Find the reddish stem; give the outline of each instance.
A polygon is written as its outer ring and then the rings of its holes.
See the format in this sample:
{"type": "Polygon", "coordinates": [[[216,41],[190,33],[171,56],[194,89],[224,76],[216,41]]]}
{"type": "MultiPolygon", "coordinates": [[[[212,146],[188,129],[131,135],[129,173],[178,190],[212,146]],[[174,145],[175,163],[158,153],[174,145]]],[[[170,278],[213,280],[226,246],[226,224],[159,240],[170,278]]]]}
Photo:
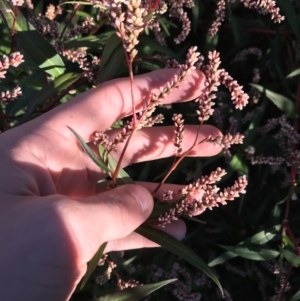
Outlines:
{"type": "Polygon", "coordinates": [[[151,9],[155,10],[158,6],[158,5],[160,2],[160,0],[156,0],[152,3],[151,4],[151,0],[149,0],[149,5],[151,8],[151,9]]]}
{"type": "Polygon", "coordinates": [[[284,293],[286,289],[288,281],[290,277],[293,267],[290,263],[289,267],[287,275],[286,275],[284,283],[280,292],[280,294],[278,300],[279,301],[283,301],[284,299],[284,293]]]}
{"type": "Polygon", "coordinates": [[[71,14],[66,23],[65,27],[64,27],[60,36],[60,40],[62,40],[64,34],[68,26],[72,20],[78,10],[81,6],[81,4],[76,4],[75,3],[74,8],[71,14]]]}
{"type": "Polygon", "coordinates": [[[13,7],[12,11],[13,17],[13,21],[11,31],[11,52],[13,52],[15,48],[16,44],[16,42],[14,38],[15,31],[16,19],[18,15],[17,7],[13,7]]]}
{"type": "Polygon", "coordinates": [[[157,186],[152,193],[152,195],[154,195],[164,183],[170,175],[177,167],[179,164],[189,153],[195,146],[200,144],[206,141],[208,139],[206,138],[201,141],[197,143],[197,141],[202,123],[201,123],[198,128],[196,136],[194,142],[191,147],[178,158],[172,165],[170,169],[167,174],[166,174],[162,180],[157,186]]]}
{"type": "Polygon", "coordinates": [[[4,116],[5,116],[3,112],[1,105],[0,107],[0,119],[4,120],[3,121],[4,131],[9,129],[11,128],[9,124],[4,116]]]}

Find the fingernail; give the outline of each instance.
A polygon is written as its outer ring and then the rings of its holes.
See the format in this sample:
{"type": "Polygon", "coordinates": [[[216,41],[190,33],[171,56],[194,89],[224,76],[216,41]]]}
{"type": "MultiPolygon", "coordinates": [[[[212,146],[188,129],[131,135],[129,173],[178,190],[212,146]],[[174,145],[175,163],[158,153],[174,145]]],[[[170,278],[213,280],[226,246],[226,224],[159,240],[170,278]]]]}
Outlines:
{"type": "Polygon", "coordinates": [[[142,187],[138,186],[134,187],[132,187],[128,189],[128,192],[140,203],[142,212],[144,212],[148,210],[151,204],[152,201],[153,203],[153,199],[149,191],[142,187]]]}

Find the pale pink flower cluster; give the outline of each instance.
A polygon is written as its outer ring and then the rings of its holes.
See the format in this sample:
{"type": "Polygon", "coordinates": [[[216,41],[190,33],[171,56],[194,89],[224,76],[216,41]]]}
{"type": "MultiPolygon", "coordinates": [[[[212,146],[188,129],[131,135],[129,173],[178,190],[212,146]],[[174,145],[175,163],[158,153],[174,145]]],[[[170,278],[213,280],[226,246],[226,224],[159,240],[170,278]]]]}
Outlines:
{"type": "MultiPolygon", "coordinates": [[[[280,13],[280,9],[276,6],[276,2],[273,0],[240,0],[240,1],[244,6],[244,7],[255,10],[259,13],[264,15],[266,14],[270,14],[272,19],[275,23],[279,23],[285,19],[280,13]]],[[[220,26],[223,22],[225,18],[225,11],[226,1],[224,0],[219,0],[217,4],[217,7],[215,13],[215,19],[208,32],[208,37],[212,37],[217,34],[218,31],[220,26]]],[[[227,0],[228,3],[234,4],[237,1],[233,0],[227,0]]]]}
{"type": "Polygon", "coordinates": [[[212,38],[213,37],[215,36],[218,31],[220,26],[224,20],[225,18],[225,7],[226,3],[225,0],[219,0],[217,4],[217,8],[215,12],[215,19],[208,32],[208,36],[212,38]]]}
{"type": "MultiPolygon", "coordinates": [[[[14,67],[18,67],[23,61],[24,63],[23,56],[23,55],[18,52],[14,52],[9,56],[3,55],[1,60],[0,61],[0,78],[5,78],[6,71],[10,66],[14,67]]],[[[0,94],[0,103],[5,103],[10,100],[13,100],[17,98],[21,95],[22,95],[21,87],[17,86],[16,87],[12,89],[12,91],[6,90],[8,91],[2,91],[0,94]]]]}
{"type": "Polygon", "coordinates": [[[12,91],[8,91],[8,90],[4,92],[4,91],[0,93],[0,103],[6,103],[8,101],[13,100],[17,98],[21,95],[22,95],[21,87],[18,86],[14,88],[13,89],[12,91]]]}
{"type": "Polygon", "coordinates": [[[201,68],[206,77],[205,86],[200,96],[196,100],[199,104],[197,112],[199,122],[202,123],[207,120],[214,112],[213,105],[214,107],[215,102],[213,101],[216,97],[216,92],[218,89],[218,85],[223,84],[231,93],[231,98],[236,109],[242,109],[248,102],[249,96],[243,91],[243,87],[238,84],[224,69],[219,69],[220,63],[221,65],[220,55],[217,51],[213,51],[208,54],[209,63],[201,68]]]}
{"type": "Polygon", "coordinates": [[[220,137],[208,137],[207,140],[208,141],[221,146],[225,149],[229,149],[233,144],[242,144],[243,142],[244,136],[239,133],[232,134],[228,133],[220,137]]]}
{"type": "Polygon", "coordinates": [[[271,14],[271,18],[275,23],[279,23],[285,19],[280,13],[280,9],[276,6],[276,1],[272,0],[241,0],[245,7],[256,10],[258,12],[264,15],[267,14],[271,14]]]}
{"type": "Polygon", "coordinates": [[[145,27],[144,21],[148,13],[146,9],[141,4],[141,0],[113,0],[108,4],[110,12],[110,15],[112,19],[112,24],[117,30],[117,34],[122,40],[123,45],[124,49],[128,52],[131,60],[133,60],[137,53],[136,47],[139,42],[138,38],[140,34],[144,31],[145,27]],[[121,10],[123,5],[126,5],[127,9],[126,11],[121,10]]]}
{"type": "Polygon", "coordinates": [[[24,4],[24,0],[12,0],[13,5],[18,6],[22,6],[24,4]]]}
{"type": "MultiPolygon", "coordinates": [[[[188,8],[192,8],[194,5],[194,0],[189,0],[185,1],[179,0],[173,1],[175,0],[164,0],[166,1],[161,1],[155,11],[156,14],[163,14],[168,11],[169,18],[174,18],[178,20],[181,24],[181,31],[178,36],[173,39],[175,43],[179,44],[185,40],[191,30],[191,22],[186,11],[185,12],[184,7],[188,8]]],[[[162,35],[159,20],[155,18],[147,25],[154,33],[156,39],[161,45],[166,45],[165,37],[162,35]]],[[[144,3],[149,1],[144,0],[144,3]]]]}
{"type": "Polygon", "coordinates": [[[57,15],[61,15],[62,14],[62,10],[60,6],[55,7],[53,4],[49,4],[46,11],[45,16],[47,18],[50,20],[54,20],[57,15]]]}
{"type": "Polygon", "coordinates": [[[232,78],[224,69],[220,74],[220,81],[231,93],[231,98],[236,109],[244,109],[242,108],[248,104],[248,102],[249,96],[243,91],[243,87],[239,86],[237,82],[237,81],[232,78]]]}
{"type": "Polygon", "coordinates": [[[202,176],[196,181],[178,192],[179,199],[175,203],[174,207],[169,210],[158,218],[159,222],[162,227],[173,220],[177,220],[182,215],[194,216],[200,214],[207,209],[211,209],[219,206],[219,204],[225,205],[228,200],[230,201],[242,194],[246,193],[245,189],[247,185],[247,181],[245,176],[239,177],[231,187],[228,187],[219,192],[220,189],[214,184],[222,178],[226,173],[224,169],[218,168],[207,176],[202,176]]]}
{"type": "Polygon", "coordinates": [[[182,147],[181,147],[183,139],[185,129],[184,128],[184,119],[182,118],[182,114],[174,114],[172,118],[173,122],[174,120],[175,129],[175,133],[174,142],[173,140],[175,147],[175,156],[179,156],[180,155],[182,151],[182,147]]]}
{"type": "Polygon", "coordinates": [[[19,52],[15,52],[8,56],[4,55],[2,56],[2,60],[0,60],[0,78],[5,78],[6,71],[10,66],[17,67],[23,62],[24,62],[23,57],[23,55],[19,52]]]}

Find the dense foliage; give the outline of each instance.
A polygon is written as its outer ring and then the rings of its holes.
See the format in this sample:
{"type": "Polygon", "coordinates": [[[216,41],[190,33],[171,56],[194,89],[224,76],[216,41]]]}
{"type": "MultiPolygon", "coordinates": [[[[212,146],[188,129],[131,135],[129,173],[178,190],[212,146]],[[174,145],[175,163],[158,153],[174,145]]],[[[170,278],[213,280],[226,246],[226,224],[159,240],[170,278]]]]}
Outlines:
{"type": "MultiPolygon", "coordinates": [[[[0,0],[0,130],[3,132],[39,116],[82,92],[113,78],[136,75],[166,67],[177,67],[183,70],[197,49],[203,56],[197,55],[194,65],[206,74],[211,91],[207,91],[207,97],[191,103],[157,107],[156,113],[164,114],[163,124],[174,124],[180,132],[180,122],[173,114],[182,114],[186,124],[206,123],[217,126],[230,141],[219,141],[224,147],[222,154],[211,158],[195,158],[183,157],[166,181],[171,183],[188,184],[218,168],[226,169],[226,175],[217,183],[220,188],[231,187],[237,178],[247,179],[246,194],[225,206],[203,212],[199,218],[200,223],[187,219],[188,233],[183,243],[206,261],[221,282],[226,300],[300,301],[300,244],[299,202],[300,198],[299,177],[300,173],[299,128],[300,93],[300,6],[298,0],[243,0],[137,1],[52,1],[14,1],[0,0]],[[213,100],[214,87],[211,79],[216,74],[217,85],[221,84],[215,96],[213,109],[203,116],[198,111],[202,101],[213,100]],[[125,23],[130,14],[141,17],[140,24],[125,23]],[[243,109],[236,100],[240,95],[246,105],[243,109]],[[223,69],[210,70],[214,63],[223,69]],[[226,147],[241,141],[240,135],[244,136],[243,143],[226,147]],[[137,3],[141,10],[129,6],[137,3]],[[125,22],[119,15],[123,11],[125,22]],[[124,21],[123,29],[117,26],[124,21]]],[[[96,296],[101,300],[139,300],[132,297],[123,299],[107,295],[117,290],[126,291],[126,287],[141,288],[147,284],[175,278],[179,279],[148,296],[146,300],[221,300],[222,296],[218,288],[207,275],[182,259],[163,249],[153,249],[103,255],[98,267],[84,288],[75,292],[71,300],[90,300],[96,296]]],[[[173,158],[136,164],[127,168],[126,172],[136,181],[160,182],[171,168],[173,158]]],[[[114,127],[126,127],[127,119],[119,121],[114,127]]],[[[204,210],[211,206],[206,204],[204,210]]]]}

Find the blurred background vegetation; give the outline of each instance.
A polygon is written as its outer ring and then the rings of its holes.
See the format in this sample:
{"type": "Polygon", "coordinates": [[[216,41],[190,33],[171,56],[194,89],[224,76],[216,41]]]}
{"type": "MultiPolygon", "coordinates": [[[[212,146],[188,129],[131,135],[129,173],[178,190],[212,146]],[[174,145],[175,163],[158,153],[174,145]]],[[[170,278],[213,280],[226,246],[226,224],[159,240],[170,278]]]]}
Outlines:
{"type": "MultiPolygon", "coordinates": [[[[218,1],[210,0],[195,0],[193,9],[185,9],[191,22],[191,31],[182,43],[176,44],[173,39],[182,31],[180,22],[166,14],[159,16],[161,31],[166,40],[166,45],[161,45],[150,30],[145,31],[138,46],[138,55],[133,65],[134,74],[140,74],[164,67],[167,59],[175,59],[179,62],[184,62],[188,48],[195,45],[206,58],[208,51],[217,50],[220,54],[223,68],[249,93],[249,104],[242,111],[234,110],[228,91],[221,87],[217,93],[214,115],[207,123],[217,126],[224,133],[241,133],[245,135],[244,143],[212,158],[186,158],[167,181],[174,183],[186,184],[219,167],[226,169],[227,174],[219,187],[231,185],[237,175],[247,175],[248,183],[247,193],[237,200],[212,211],[206,211],[198,218],[205,223],[187,222],[188,231],[184,243],[203,258],[218,276],[225,291],[224,300],[246,301],[259,300],[267,301],[300,300],[300,248],[300,195],[299,182],[300,166],[299,133],[300,83],[300,0],[275,0],[285,20],[276,25],[270,17],[244,7],[241,1],[226,1],[226,12],[225,19],[215,37],[208,37],[207,33],[214,20],[218,1]]],[[[28,2],[18,9],[5,0],[0,0],[0,57],[18,51],[24,55],[24,62],[17,67],[10,67],[0,82],[0,128],[2,132],[38,116],[96,85],[113,78],[128,76],[128,71],[121,45],[113,36],[114,30],[101,8],[81,2],[67,4],[60,6],[58,1],[32,1],[33,7],[28,7],[28,2]],[[27,21],[34,22],[40,14],[41,23],[46,27],[51,25],[62,36],[55,36],[49,29],[44,36],[27,21]],[[4,97],[5,91],[11,91],[19,86],[23,94],[16,97],[4,97]],[[54,20],[50,20],[44,15],[51,3],[57,13],[54,20]],[[87,17],[92,17],[94,24],[83,31],[78,29],[87,17]],[[14,9],[15,18],[9,8],[14,9]]],[[[103,266],[99,266],[83,290],[75,292],[71,300],[88,300],[114,290],[121,283],[135,286],[133,279],[145,284],[175,277],[179,280],[150,295],[146,300],[222,300],[221,294],[216,286],[201,272],[181,259],[161,249],[111,253],[103,266]],[[105,272],[111,280],[105,281],[105,272]]],[[[134,180],[160,181],[173,161],[166,159],[137,164],[126,169],[134,180]]],[[[182,113],[187,124],[197,124],[196,106],[192,102],[187,105],[179,104],[158,109],[165,115],[165,124],[172,124],[172,113],[182,113]]]]}

